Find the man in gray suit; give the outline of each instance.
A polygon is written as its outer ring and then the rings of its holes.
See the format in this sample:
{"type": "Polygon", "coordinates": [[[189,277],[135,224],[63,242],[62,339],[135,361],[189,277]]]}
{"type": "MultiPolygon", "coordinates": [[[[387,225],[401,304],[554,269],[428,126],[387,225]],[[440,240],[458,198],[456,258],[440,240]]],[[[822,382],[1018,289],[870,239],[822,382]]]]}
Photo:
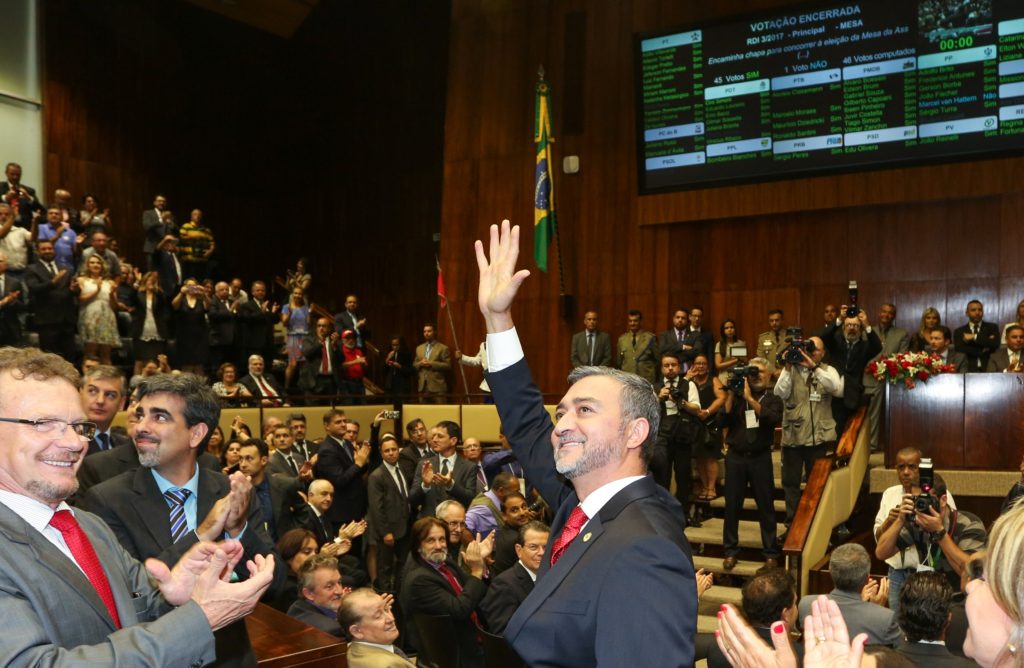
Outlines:
{"type": "MultiPolygon", "coordinates": [[[[878,318],[879,324],[874,330],[882,344],[882,350],[873,360],[907,352],[909,347],[909,337],[906,330],[894,326],[894,321],[898,312],[894,304],[888,303],[883,303],[880,309],[878,318]]],[[[870,397],[868,412],[870,435],[870,445],[872,450],[879,450],[878,440],[880,413],[885,390],[869,372],[865,372],[863,376],[864,394],[870,397]]]]}
{"type": "Polygon", "coordinates": [[[80,378],[72,365],[57,356],[34,349],[0,349],[0,435],[0,621],[5,631],[0,637],[0,656],[17,658],[16,664],[62,666],[103,665],[186,667],[207,664],[215,659],[213,631],[248,614],[272,581],[274,560],[259,558],[249,565],[251,577],[235,585],[219,579],[224,567],[233,567],[243,555],[241,545],[233,541],[196,543],[173,568],[154,560],[144,566],[126,553],[101,519],[81,510],[72,510],[64,500],[77,489],[76,472],[96,425],[86,421],[77,390],[80,378]]]}
{"type": "Polygon", "coordinates": [[[606,332],[598,331],[598,313],[594,311],[587,311],[584,320],[585,330],[574,334],[571,344],[571,363],[573,368],[586,365],[607,366],[612,365],[612,353],[610,337],[606,332]]]}
{"type": "Polygon", "coordinates": [[[1005,331],[1006,347],[998,349],[989,359],[987,372],[1019,372],[1024,371],[1024,328],[1019,325],[1010,325],[1005,331]]]}
{"type": "MultiPolygon", "coordinates": [[[[895,613],[883,606],[888,596],[888,583],[885,577],[879,583],[869,579],[871,560],[865,548],[859,544],[847,543],[836,548],[831,555],[829,569],[835,588],[827,596],[838,604],[851,635],[862,633],[868,634],[868,643],[894,646],[902,637],[895,613]]],[[[812,602],[817,599],[817,595],[808,595],[801,599],[799,607],[799,621],[810,615],[812,602]]]]}

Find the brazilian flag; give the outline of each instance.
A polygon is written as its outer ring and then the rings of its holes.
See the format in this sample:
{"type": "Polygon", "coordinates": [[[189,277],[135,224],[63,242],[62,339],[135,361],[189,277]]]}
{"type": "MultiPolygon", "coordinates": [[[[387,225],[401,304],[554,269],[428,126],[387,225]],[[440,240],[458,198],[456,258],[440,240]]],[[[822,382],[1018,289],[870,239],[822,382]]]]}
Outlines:
{"type": "Polygon", "coordinates": [[[551,154],[550,145],[554,140],[551,136],[549,89],[547,82],[542,79],[536,84],[535,129],[534,139],[536,147],[535,190],[534,210],[535,216],[535,237],[534,250],[536,264],[541,271],[547,272],[548,250],[556,229],[556,219],[554,193],[551,169],[551,154]]]}

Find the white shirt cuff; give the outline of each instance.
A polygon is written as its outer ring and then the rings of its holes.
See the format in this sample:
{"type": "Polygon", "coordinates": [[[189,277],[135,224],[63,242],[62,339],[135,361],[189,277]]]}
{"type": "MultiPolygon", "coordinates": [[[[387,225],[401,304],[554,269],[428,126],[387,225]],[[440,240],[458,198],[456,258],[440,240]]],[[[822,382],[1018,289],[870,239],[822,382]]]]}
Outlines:
{"type": "Polygon", "coordinates": [[[514,328],[498,333],[488,333],[486,337],[486,349],[489,372],[497,372],[513,365],[525,357],[516,329],[514,328]]]}

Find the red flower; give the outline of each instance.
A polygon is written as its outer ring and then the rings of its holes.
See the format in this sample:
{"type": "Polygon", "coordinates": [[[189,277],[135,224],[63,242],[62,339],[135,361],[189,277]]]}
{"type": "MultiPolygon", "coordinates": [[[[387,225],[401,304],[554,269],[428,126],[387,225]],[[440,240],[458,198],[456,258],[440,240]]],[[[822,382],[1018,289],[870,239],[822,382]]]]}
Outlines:
{"type": "Polygon", "coordinates": [[[929,374],[928,372],[924,370],[919,370],[916,375],[919,380],[925,381],[929,378],[929,374]]]}

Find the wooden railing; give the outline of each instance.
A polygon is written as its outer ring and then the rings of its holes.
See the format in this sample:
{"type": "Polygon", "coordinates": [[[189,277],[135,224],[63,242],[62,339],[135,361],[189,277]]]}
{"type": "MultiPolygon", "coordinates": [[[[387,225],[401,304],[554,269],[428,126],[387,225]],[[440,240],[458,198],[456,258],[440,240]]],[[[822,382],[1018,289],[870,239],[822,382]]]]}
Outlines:
{"type": "Polygon", "coordinates": [[[812,468],[782,550],[802,596],[806,590],[808,569],[827,553],[832,530],[850,517],[867,471],[870,453],[869,432],[866,419],[866,408],[862,407],[849,420],[834,454],[819,459],[812,468]]]}

